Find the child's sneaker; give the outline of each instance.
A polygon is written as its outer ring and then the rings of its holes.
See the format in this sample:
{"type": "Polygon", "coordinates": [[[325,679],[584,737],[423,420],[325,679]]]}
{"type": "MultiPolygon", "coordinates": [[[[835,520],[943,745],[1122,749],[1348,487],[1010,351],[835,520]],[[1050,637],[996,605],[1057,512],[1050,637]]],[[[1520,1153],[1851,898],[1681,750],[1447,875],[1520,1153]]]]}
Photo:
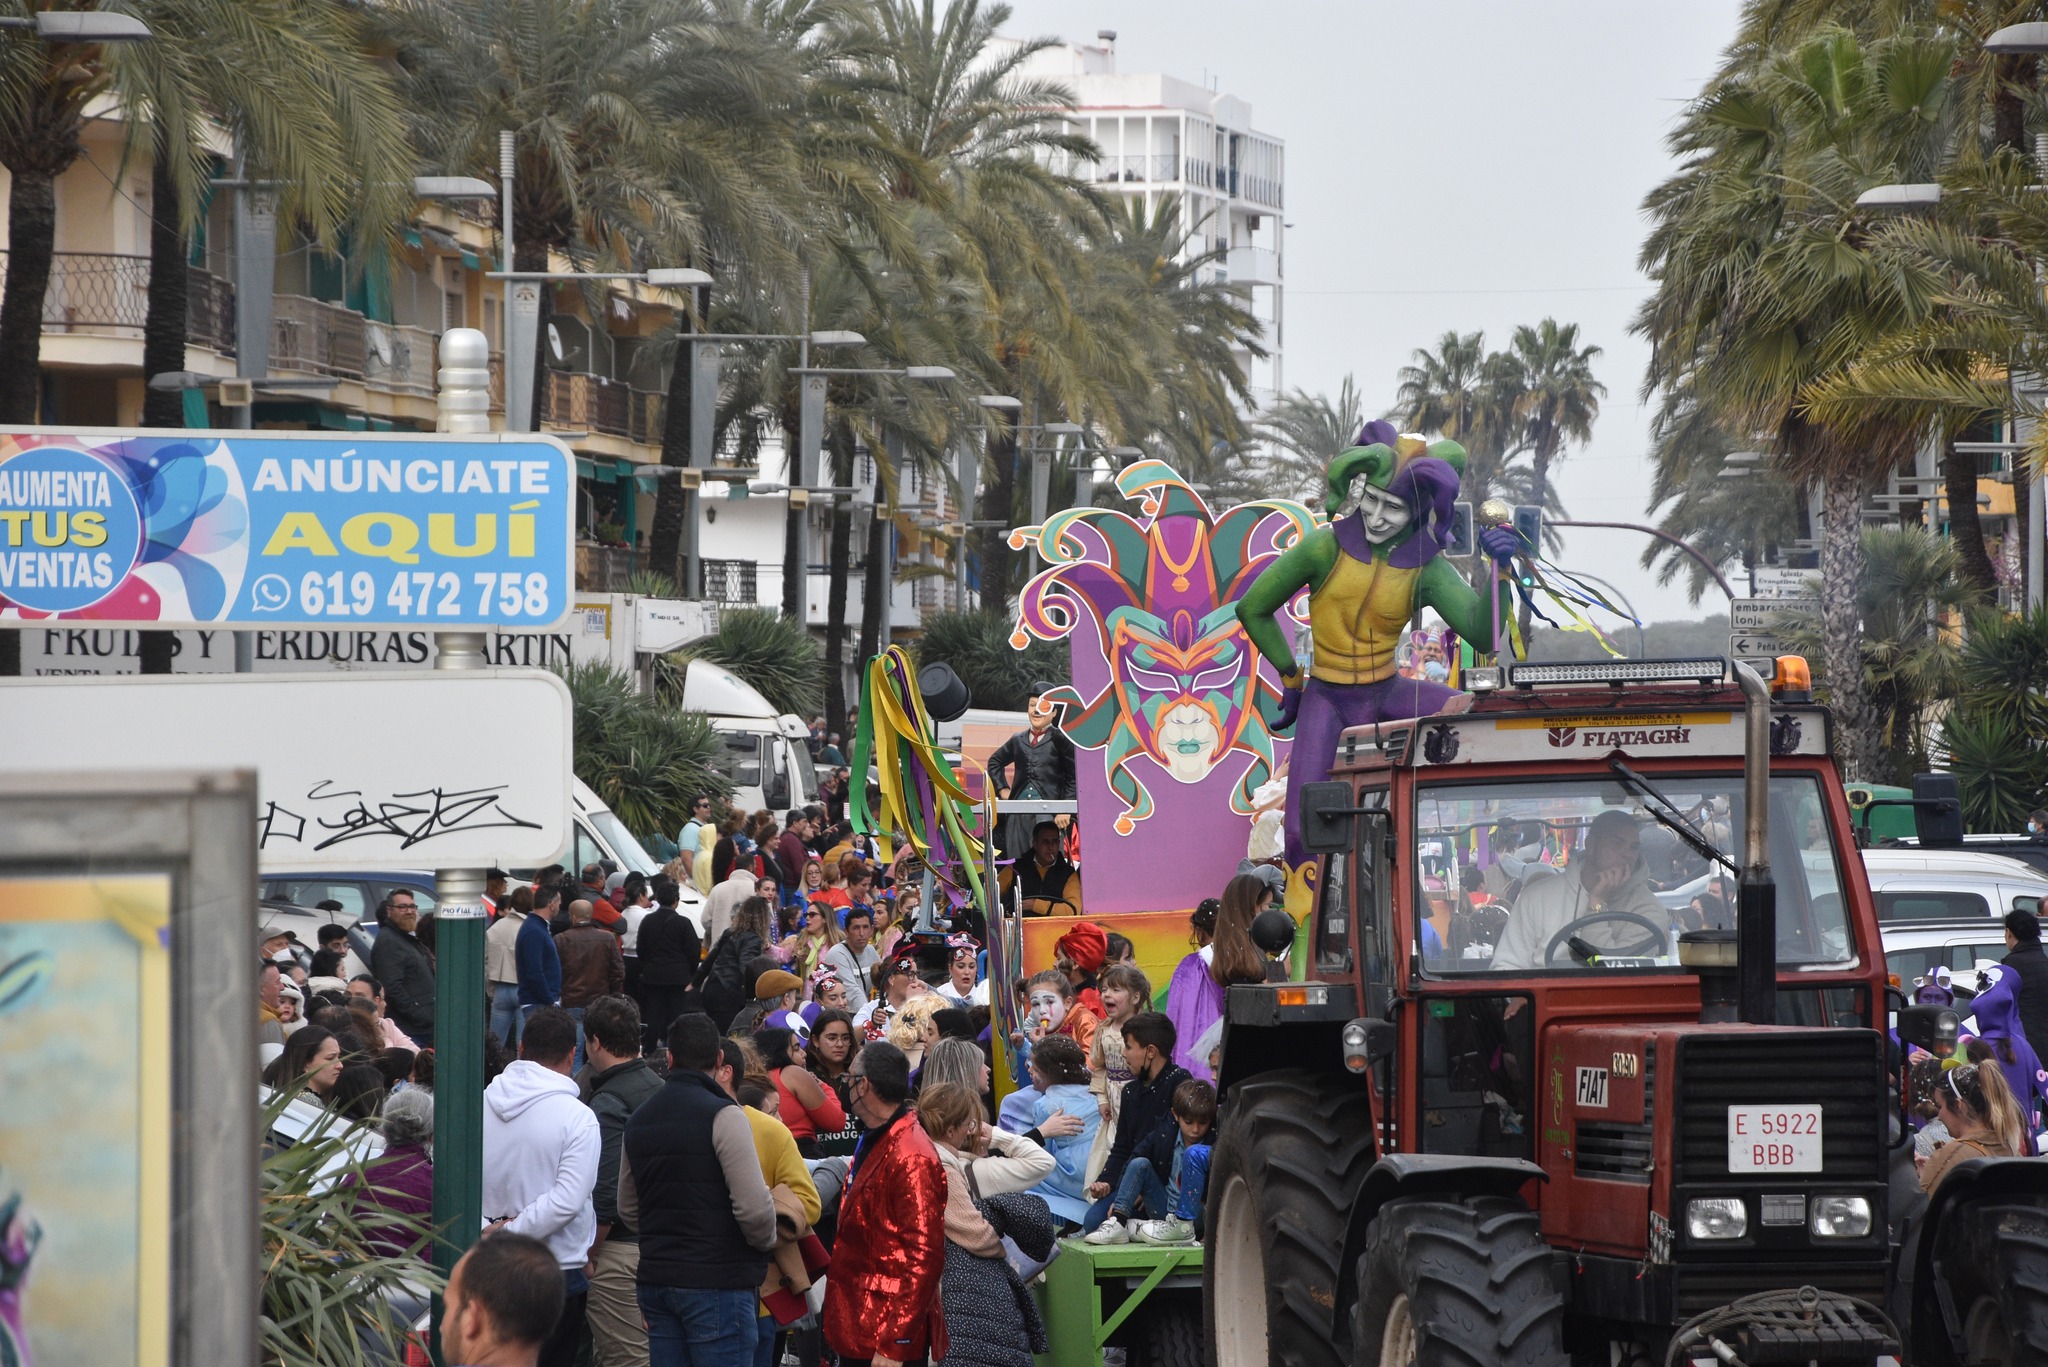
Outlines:
{"type": "Polygon", "coordinates": [[[1138,1240],[1147,1244],[1162,1245],[1182,1244],[1192,1242],[1194,1238],[1194,1229],[1192,1223],[1178,1218],[1144,1221],[1137,1225],[1135,1233],[1138,1240]]]}
{"type": "Polygon", "coordinates": [[[1096,1246],[1129,1244],[1131,1237],[1129,1229],[1120,1219],[1112,1215],[1106,1219],[1102,1225],[1084,1237],[1083,1243],[1096,1246]]]}

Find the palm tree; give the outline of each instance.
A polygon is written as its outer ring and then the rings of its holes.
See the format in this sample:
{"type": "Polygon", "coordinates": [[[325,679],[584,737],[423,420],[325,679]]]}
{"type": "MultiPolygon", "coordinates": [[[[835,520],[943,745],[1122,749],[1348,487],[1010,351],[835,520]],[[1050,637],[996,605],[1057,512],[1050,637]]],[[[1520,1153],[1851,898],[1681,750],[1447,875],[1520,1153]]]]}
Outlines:
{"type": "MultiPolygon", "coordinates": [[[[1460,494],[1477,508],[1491,498],[1518,505],[1540,502],[1530,467],[1516,462],[1529,450],[1528,425],[1517,416],[1525,392],[1526,368],[1513,352],[1487,352],[1482,333],[1444,333],[1435,352],[1417,348],[1413,363],[1399,371],[1396,406],[1386,416],[1410,430],[1436,434],[1459,442],[1468,453],[1460,494]]],[[[1546,525],[1564,512],[1554,487],[1545,487],[1540,500],[1546,525]]],[[[1560,539],[1555,531],[1546,531],[1546,542],[1554,547],[1560,539]]]]}
{"type": "Polygon", "coordinates": [[[1423,347],[1413,351],[1413,363],[1401,369],[1397,377],[1396,402],[1392,412],[1398,422],[1416,431],[1440,433],[1443,437],[1469,446],[1471,437],[1485,424],[1498,418],[1488,412],[1497,375],[1489,368],[1483,333],[1444,332],[1434,353],[1423,347]]]}
{"type": "Polygon", "coordinates": [[[0,38],[0,162],[11,175],[8,204],[9,233],[4,300],[0,300],[0,421],[24,425],[36,421],[41,387],[40,348],[42,316],[53,259],[56,228],[55,182],[82,154],[81,134],[87,107],[110,89],[118,66],[135,59],[127,45],[43,43],[32,33],[13,31],[0,38]]]}
{"type": "Polygon", "coordinates": [[[1329,463],[1354,443],[1364,424],[1363,406],[1352,376],[1347,374],[1335,399],[1298,388],[1275,403],[1259,423],[1261,434],[1282,454],[1267,469],[1281,493],[1312,501],[1320,501],[1329,463]]]}
{"type": "Polygon", "coordinates": [[[1130,441],[1154,444],[1188,470],[1224,449],[1236,449],[1248,434],[1238,414],[1250,404],[1250,390],[1237,354],[1265,357],[1261,325],[1249,309],[1249,289],[1217,280],[1212,268],[1226,253],[1202,249],[1200,225],[1185,224],[1180,197],[1166,194],[1149,211],[1142,200],[1122,201],[1110,213],[1107,232],[1091,253],[1092,287],[1076,301],[1087,332],[1106,353],[1105,364],[1125,363],[1110,373],[1114,414],[1091,414],[1130,441]]]}
{"type": "MultiPolygon", "coordinates": [[[[1072,91],[1058,84],[1027,79],[1021,74],[1029,59],[1055,40],[1040,38],[998,48],[995,39],[1012,14],[1008,5],[962,0],[940,11],[934,0],[877,0],[873,13],[880,39],[870,63],[877,122],[905,165],[929,168],[921,184],[905,178],[895,188],[900,197],[940,215],[957,244],[946,266],[961,273],[981,298],[977,380],[991,388],[1066,414],[1114,410],[1113,392],[1102,371],[1120,358],[1091,342],[1076,315],[1088,283],[1087,246],[1102,233],[1106,209],[1087,188],[1049,168],[1048,160],[1093,160],[1094,145],[1070,132],[1062,115],[1073,103],[1072,91]]],[[[1017,486],[1018,441],[1015,426],[998,418],[990,423],[981,517],[1007,518],[1017,486]]],[[[982,529],[979,550],[983,602],[1001,604],[1009,594],[1010,554],[1002,527],[982,529]]]]}
{"type": "MultiPolygon", "coordinates": [[[[409,209],[413,159],[395,89],[387,70],[368,52],[362,24],[355,11],[316,0],[155,0],[144,8],[153,36],[116,70],[115,88],[125,108],[130,156],[148,157],[152,174],[150,266],[143,364],[145,377],[187,368],[189,236],[198,219],[219,130],[228,130],[238,148],[241,177],[272,183],[279,217],[300,227],[319,247],[334,248],[345,231],[358,243],[375,244],[409,209]]],[[[147,390],[143,421],[150,426],[182,426],[182,396],[176,391],[147,390]]]]}
{"type": "MultiPolygon", "coordinates": [[[[430,167],[453,174],[496,174],[500,130],[515,132],[514,270],[547,271],[557,251],[579,269],[689,260],[705,241],[707,223],[678,177],[689,150],[671,114],[679,45],[696,52],[706,16],[684,0],[396,0],[372,12],[396,58],[399,84],[411,117],[413,141],[430,167]]],[[[533,413],[519,417],[526,429],[537,427],[545,375],[543,342],[537,341],[533,413]]]]}
{"type": "MultiPolygon", "coordinates": [[[[1662,407],[1654,419],[1652,457],[1655,467],[1649,507],[1667,507],[1657,524],[1658,530],[1689,545],[1718,567],[1736,562],[1749,571],[1774,548],[1798,537],[1801,493],[1772,467],[1731,464],[1727,459],[1737,444],[1693,403],[1676,396],[1662,407]]],[[[1697,604],[1714,581],[1704,565],[1669,542],[1656,541],[1643,552],[1640,562],[1645,569],[1657,568],[1659,584],[1668,584],[1684,570],[1690,601],[1697,604]]]]}
{"type": "Polygon", "coordinates": [[[1648,388],[1690,395],[1722,426],[1765,439],[1791,480],[1819,480],[1824,502],[1822,565],[1825,670],[1847,750],[1844,763],[1858,777],[1883,772],[1882,730],[1857,660],[1859,617],[1856,589],[1863,576],[1861,502],[1917,448],[1932,416],[1890,408],[1859,414],[1819,414],[1810,406],[1814,387],[1851,368],[1869,347],[1925,309],[1876,258],[1854,200],[1870,184],[1926,179],[1953,141],[1946,100],[1953,44],[1913,32],[1864,44],[1845,32],[1826,31],[1788,50],[1756,53],[1749,64],[1718,80],[1688,111],[1670,142],[1687,164],[1646,201],[1654,224],[1641,261],[1658,286],[1632,326],[1653,343],[1648,388]]]}
{"type": "MultiPolygon", "coordinates": [[[[1960,558],[1952,540],[1941,538],[1920,527],[1874,527],[1863,530],[1865,575],[1857,587],[1859,620],[1858,665],[1876,713],[1884,766],[1874,777],[1904,784],[1913,773],[1927,768],[1932,721],[1958,689],[1960,653],[1953,639],[1953,616],[1975,596],[1960,576],[1960,558]]],[[[1792,645],[1809,652],[1820,642],[1823,624],[1811,613],[1791,612],[1774,624],[1792,645]]]]}
{"type": "Polygon", "coordinates": [[[1607,389],[1592,376],[1591,361],[1602,353],[1599,346],[1578,347],[1578,324],[1558,324],[1554,318],[1546,318],[1539,325],[1516,327],[1508,353],[1515,368],[1513,412],[1532,457],[1534,502],[1546,502],[1549,466],[1564,452],[1568,442],[1588,442],[1607,389]]]}

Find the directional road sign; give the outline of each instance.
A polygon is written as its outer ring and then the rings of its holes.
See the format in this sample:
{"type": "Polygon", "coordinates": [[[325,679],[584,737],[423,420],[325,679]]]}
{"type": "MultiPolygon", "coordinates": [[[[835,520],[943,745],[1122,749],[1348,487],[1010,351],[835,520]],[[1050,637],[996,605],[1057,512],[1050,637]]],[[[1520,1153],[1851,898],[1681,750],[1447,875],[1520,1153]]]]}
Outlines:
{"type": "Polygon", "coordinates": [[[1730,655],[1739,658],[1773,658],[1782,654],[1795,653],[1789,643],[1780,637],[1767,634],[1753,634],[1736,632],[1730,635],[1730,655]]]}
{"type": "Polygon", "coordinates": [[[1730,630],[1739,634],[1760,634],[1768,631],[1773,620],[1777,615],[1792,612],[1805,612],[1818,613],[1820,605],[1817,599],[1759,598],[1737,598],[1730,604],[1730,630]]]}
{"type": "Polygon", "coordinates": [[[1754,576],[1757,595],[1765,598],[1796,599],[1812,598],[1817,592],[1819,573],[1818,569],[1775,566],[1768,566],[1755,569],[1754,576]]]}

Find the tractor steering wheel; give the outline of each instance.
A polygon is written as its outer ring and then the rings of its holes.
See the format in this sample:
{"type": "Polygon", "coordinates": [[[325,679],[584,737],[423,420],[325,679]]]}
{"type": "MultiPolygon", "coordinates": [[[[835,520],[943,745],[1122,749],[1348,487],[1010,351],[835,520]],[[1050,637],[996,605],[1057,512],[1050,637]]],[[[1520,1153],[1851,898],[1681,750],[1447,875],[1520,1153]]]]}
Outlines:
{"type": "Polygon", "coordinates": [[[1664,952],[1668,942],[1668,932],[1647,917],[1633,912],[1617,910],[1602,910],[1576,918],[1558,930],[1550,939],[1544,957],[1545,967],[1555,966],[1557,950],[1583,928],[1604,921],[1622,922],[1638,926],[1650,934],[1641,942],[1603,950],[1603,952],[1623,956],[1639,956],[1664,952]]]}

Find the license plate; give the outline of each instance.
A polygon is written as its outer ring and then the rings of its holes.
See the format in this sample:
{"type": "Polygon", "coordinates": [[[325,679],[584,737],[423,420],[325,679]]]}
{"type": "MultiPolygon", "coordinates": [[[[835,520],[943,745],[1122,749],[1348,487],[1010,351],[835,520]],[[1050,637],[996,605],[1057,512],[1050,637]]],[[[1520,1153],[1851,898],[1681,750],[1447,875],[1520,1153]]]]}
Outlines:
{"type": "Polygon", "coordinates": [[[1731,1172],[1756,1172],[1817,1173],[1822,1171],[1822,1109],[1819,1105],[1732,1106],[1727,1109],[1728,1166],[1731,1172]]]}

